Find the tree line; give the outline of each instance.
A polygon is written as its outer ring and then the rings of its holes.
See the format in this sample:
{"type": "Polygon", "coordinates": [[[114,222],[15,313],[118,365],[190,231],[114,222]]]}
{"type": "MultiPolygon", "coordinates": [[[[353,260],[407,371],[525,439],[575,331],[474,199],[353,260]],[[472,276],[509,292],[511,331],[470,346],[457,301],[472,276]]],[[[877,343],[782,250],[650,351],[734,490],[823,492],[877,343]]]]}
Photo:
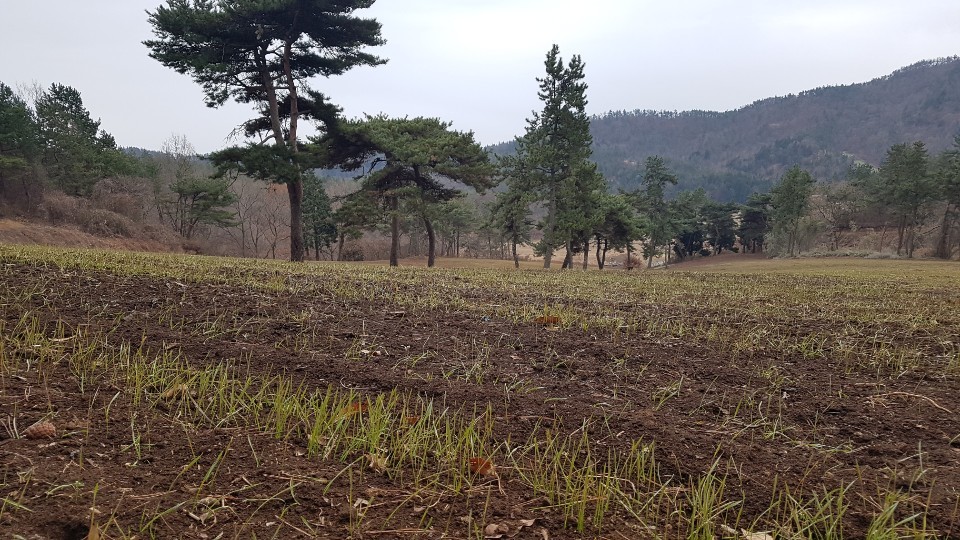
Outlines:
{"type": "Polygon", "coordinates": [[[881,249],[888,229],[896,232],[897,253],[910,256],[927,241],[934,221],[939,228],[935,254],[950,258],[957,250],[957,148],[931,158],[922,143],[895,145],[879,167],[858,164],[841,184],[816,184],[809,172],[795,166],[766,194],[754,193],[743,205],[712,200],[704,188],[676,191],[683,178],[657,154],[633,166],[634,188],[613,190],[594,160],[583,60],[576,54],[565,63],[556,44],[547,53],[538,93],[542,108],[532,112],[523,135],[514,140],[515,152],[494,158],[476,142],[472,133],[454,130],[449,123],[436,118],[343,117],[338,107],[308,83],[313,79],[339,75],[357,66],[381,66],[386,60],[366,51],[383,43],[380,22],[356,15],[373,0],[310,1],[282,0],[267,3],[251,0],[194,2],[171,0],[148,14],[155,38],[144,42],[154,60],[193,78],[203,89],[206,103],[216,108],[231,100],[252,105],[256,113],[242,126],[248,141],[198,159],[186,139],[173,137],[160,156],[134,156],[120,149],[83,107],[77,90],[57,84],[36,95],[32,105],[0,82],[0,191],[9,200],[17,193],[30,206],[38,197],[38,186],[50,186],[77,197],[92,197],[100,179],[116,177],[148,178],[157,218],[184,239],[216,228],[237,239],[242,254],[259,243],[263,230],[274,229],[271,251],[275,256],[281,227],[286,231],[292,261],[323,253],[339,259],[357,257],[344,246],[373,230],[390,238],[389,263],[397,265],[406,236],[408,253],[424,252],[431,267],[439,253],[458,256],[464,252],[508,255],[519,265],[519,246],[530,244],[549,269],[555,253],[562,253],[562,267],[588,266],[591,254],[602,269],[610,252],[626,252],[628,266],[743,250],[795,254],[811,244],[811,238],[828,235],[835,250],[844,234],[867,225],[881,230],[881,249]],[[285,190],[286,200],[254,226],[240,188],[255,179],[285,190]],[[355,190],[331,197],[318,172],[335,169],[354,175],[355,190]],[[300,127],[305,121],[317,127],[320,135],[303,138],[300,127]]]}

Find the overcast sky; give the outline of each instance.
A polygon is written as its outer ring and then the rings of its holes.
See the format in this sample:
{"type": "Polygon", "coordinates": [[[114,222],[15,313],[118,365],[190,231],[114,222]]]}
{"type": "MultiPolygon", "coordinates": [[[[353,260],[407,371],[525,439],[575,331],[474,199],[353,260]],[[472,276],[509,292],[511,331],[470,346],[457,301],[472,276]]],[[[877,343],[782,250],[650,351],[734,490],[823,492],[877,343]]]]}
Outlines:
{"type": "MultiPolygon", "coordinates": [[[[386,66],[357,69],[335,79],[312,81],[350,116],[383,112],[393,116],[430,116],[453,122],[455,129],[473,131],[482,144],[493,144],[521,134],[531,110],[538,109],[536,78],[542,74],[544,55],[555,42],[565,59],[579,53],[585,62],[591,115],[613,110],[731,110],[765,97],[798,92],[820,86],[864,82],[917,61],[960,54],[960,3],[956,0],[657,0],[380,0],[364,14],[380,19],[387,44],[375,52],[390,60],[386,66]]],[[[122,145],[157,149],[174,134],[184,134],[201,153],[223,148],[232,129],[252,114],[248,107],[237,105],[207,109],[197,84],[150,58],[141,42],[152,37],[145,10],[154,10],[162,0],[50,0],[42,2],[0,1],[0,80],[13,87],[57,82],[78,88],[88,109],[122,145]]]]}

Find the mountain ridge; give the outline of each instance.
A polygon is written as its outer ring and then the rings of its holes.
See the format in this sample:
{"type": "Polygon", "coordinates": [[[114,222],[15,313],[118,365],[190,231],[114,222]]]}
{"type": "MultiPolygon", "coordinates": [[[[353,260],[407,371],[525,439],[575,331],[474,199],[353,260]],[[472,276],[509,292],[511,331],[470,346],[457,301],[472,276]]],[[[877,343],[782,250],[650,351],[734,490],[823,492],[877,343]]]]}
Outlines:
{"type": "MultiPolygon", "coordinates": [[[[866,82],[820,87],[792,94],[761,99],[732,111],[654,111],[650,110],[612,111],[592,117],[593,159],[615,189],[635,189],[646,157],[660,154],[682,179],[675,190],[703,188],[715,199],[741,201],[755,191],[767,191],[791,165],[799,165],[809,170],[816,178],[827,181],[843,180],[849,167],[858,161],[878,165],[891,145],[923,140],[933,154],[951,146],[960,129],[960,57],[954,56],[917,62],[866,82]]],[[[513,142],[490,146],[493,153],[512,153],[513,142]]]]}

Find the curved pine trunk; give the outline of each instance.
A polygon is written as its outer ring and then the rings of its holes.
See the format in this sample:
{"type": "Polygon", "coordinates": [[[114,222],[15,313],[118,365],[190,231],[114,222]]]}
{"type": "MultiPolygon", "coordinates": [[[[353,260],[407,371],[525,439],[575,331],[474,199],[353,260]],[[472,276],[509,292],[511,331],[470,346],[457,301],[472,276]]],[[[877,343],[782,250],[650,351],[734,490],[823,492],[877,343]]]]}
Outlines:
{"type": "Polygon", "coordinates": [[[436,238],[435,231],[430,220],[424,215],[422,217],[428,238],[428,259],[427,266],[432,268],[435,264],[435,254],[436,238]]]}

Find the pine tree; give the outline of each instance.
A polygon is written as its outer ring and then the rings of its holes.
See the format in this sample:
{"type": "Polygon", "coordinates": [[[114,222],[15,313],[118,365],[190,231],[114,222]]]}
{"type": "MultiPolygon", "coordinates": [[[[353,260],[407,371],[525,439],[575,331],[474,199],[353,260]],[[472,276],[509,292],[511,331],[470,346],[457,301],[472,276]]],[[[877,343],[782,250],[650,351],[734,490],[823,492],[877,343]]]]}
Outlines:
{"type": "Polygon", "coordinates": [[[928,154],[924,144],[918,141],[910,145],[904,144],[894,145],[889,151],[879,170],[880,188],[882,195],[888,200],[897,222],[898,232],[898,243],[897,254],[905,253],[909,257],[913,257],[916,244],[916,231],[923,223],[927,215],[926,206],[934,200],[937,194],[935,179],[928,171],[928,154]]]}
{"type": "Polygon", "coordinates": [[[666,212],[667,219],[663,229],[672,233],[670,240],[664,247],[665,253],[665,262],[669,262],[671,257],[671,251],[681,259],[703,252],[707,236],[702,209],[711,202],[702,187],[695,190],[688,190],[682,191],[668,203],[668,208],[666,212]],[[668,248],[672,242],[672,251],[668,248]]]}
{"type": "Polygon", "coordinates": [[[718,255],[725,250],[736,251],[737,224],[733,216],[737,210],[737,205],[732,203],[724,203],[708,200],[700,209],[702,224],[704,231],[705,241],[709,243],[713,254],[718,255]]]}
{"type": "Polygon", "coordinates": [[[85,196],[90,194],[96,181],[111,176],[131,173],[136,168],[132,160],[120,152],[113,137],[101,129],[99,120],[94,120],[84,106],[80,92],[72,87],[54,83],[37,98],[35,105],[36,116],[43,153],[42,162],[50,180],[68,194],[85,196]]]}
{"type": "Polygon", "coordinates": [[[938,161],[935,177],[940,199],[944,204],[944,212],[941,222],[940,236],[935,253],[937,257],[945,259],[951,258],[955,246],[950,241],[951,235],[957,232],[956,236],[960,239],[960,231],[956,230],[960,224],[960,135],[954,140],[954,147],[944,152],[938,161]]]}
{"type": "Polygon", "coordinates": [[[631,204],[628,196],[624,194],[611,195],[606,193],[602,198],[599,207],[603,219],[595,230],[596,256],[598,268],[602,270],[605,266],[607,253],[611,248],[618,252],[625,250],[637,239],[641,236],[644,225],[631,204]]]}
{"type": "Polygon", "coordinates": [[[471,187],[481,192],[496,185],[493,176],[494,171],[486,152],[476,143],[472,132],[459,132],[451,129],[451,124],[432,118],[395,119],[379,115],[360,120],[341,123],[337,132],[320,139],[315,150],[346,170],[355,170],[370,166],[362,182],[361,190],[377,194],[384,204],[391,221],[391,266],[398,266],[401,217],[401,201],[406,200],[422,222],[428,235],[428,266],[433,266],[436,254],[436,231],[430,205],[451,201],[462,193],[450,183],[456,183],[471,187]]]}
{"type": "Polygon", "coordinates": [[[344,198],[341,205],[333,214],[333,222],[337,232],[337,250],[336,261],[342,261],[344,244],[347,239],[355,240],[362,237],[364,230],[372,228],[383,219],[382,210],[378,205],[375,194],[362,190],[353,193],[344,198]]]}
{"type": "Polygon", "coordinates": [[[301,119],[317,120],[330,128],[336,121],[337,109],[328,103],[322,94],[310,90],[306,83],[311,77],[339,75],[356,66],[383,64],[384,60],[365,52],[364,48],[383,44],[377,20],[354,16],[356,10],[370,7],[374,0],[170,0],[148,16],[157,39],[144,41],[153,58],[181,73],[190,75],[203,89],[206,103],[215,108],[231,100],[255,105],[259,114],[244,125],[248,136],[262,135],[260,142],[213,155],[220,168],[232,168],[259,178],[286,184],[290,202],[291,260],[302,261],[304,256],[302,213],[304,171],[317,164],[303,161],[299,153],[298,127],[301,119]]]}
{"type": "Polygon", "coordinates": [[[669,257],[669,250],[668,245],[677,233],[674,226],[670,210],[670,205],[665,198],[666,189],[668,185],[674,185],[678,184],[678,177],[667,167],[663,158],[659,156],[650,156],[645,161],[641,182],[642,189],[633,195],[639,210],[646,216],[648,223],[648,235],[643,247],[644,254],[647,260],[647,268],[652,267],[653,259],[657,253],[662,252],[666,261],[669,257]]]}
{"type": "Polygon", "coordinates": [[[528,193],[512,185],[508,185],[507,190],[498,194],[491,210],[490,220],[492,225],[510,245],[512,258],[514,262],[515,268],[519,268],[518,246],[529,243],[533,226],[533,222],[530,216],[530,201],[528,193]]]}
{"type": "Polygon", "coordinates": [[[801,221],[808,209],[815,182],[809,173],[798,166],[794,166],[787,171],[771,191],[772,218],[774,231],[786,238],[786,252],[793,257],[799,249],[799,232],[801,221]]]}
{"type": "Polygon", "coordinates": [[[505,177],[514,179],[515,184],[533,195],[532,199],[545,207],[545,218],[537,225],[543,231],[543,238],[535,248],[536,253],[544,255],[544,268],[550,268],[554,251],[561,246],[567,246],[566,264],[570,262],[575,242],[587,244],[595,226],[602,220],[596,209],[600,194],[605,192],[605,182],[597,172],[595,165],[589,162],[592,141],[589,118],[586,113],[586,84],[584,80],[584,63],[576,54],[565,67],[558,48],[555,44],[547,54],[545,62],[546,76],[537,79],[539,86],[538,95],[544,107],[529,119],[525,134],[517,139],[517,155],[502,162],[505,177]]]}
{"type": "Polygon", "coordinates": [[[10,87],[0,82],[0,194],[9,200],[14,197],[14,185],[19,184],[15,192],[23,195],[28,209],[33,206],[33,195],[36,191],[37,176],[32,171],[34,165],[39,161],[41,148],[38,128],[34,114],[25,101],[15,94],[10,87]]]}
{"type": "Polygon", "coordinates": [[[304,175],[304,197],[303,210],[305,245],[308,251],[311,246],[314,250],[315,260],[320,260],[320,252],[329,248],[337,238],[337,227],[334,219],[331,201],[324,187],[324,180],[311,172],[304,175]]]}
{"type": "Polygon", "coordinates": [[[748,248],[751,253],[763,252],[764,241],[771,228],[770,224],[771,200],[770,194],[753,193],[740,209],[741,218],[737,232],[745,253],[748,248]]]}

